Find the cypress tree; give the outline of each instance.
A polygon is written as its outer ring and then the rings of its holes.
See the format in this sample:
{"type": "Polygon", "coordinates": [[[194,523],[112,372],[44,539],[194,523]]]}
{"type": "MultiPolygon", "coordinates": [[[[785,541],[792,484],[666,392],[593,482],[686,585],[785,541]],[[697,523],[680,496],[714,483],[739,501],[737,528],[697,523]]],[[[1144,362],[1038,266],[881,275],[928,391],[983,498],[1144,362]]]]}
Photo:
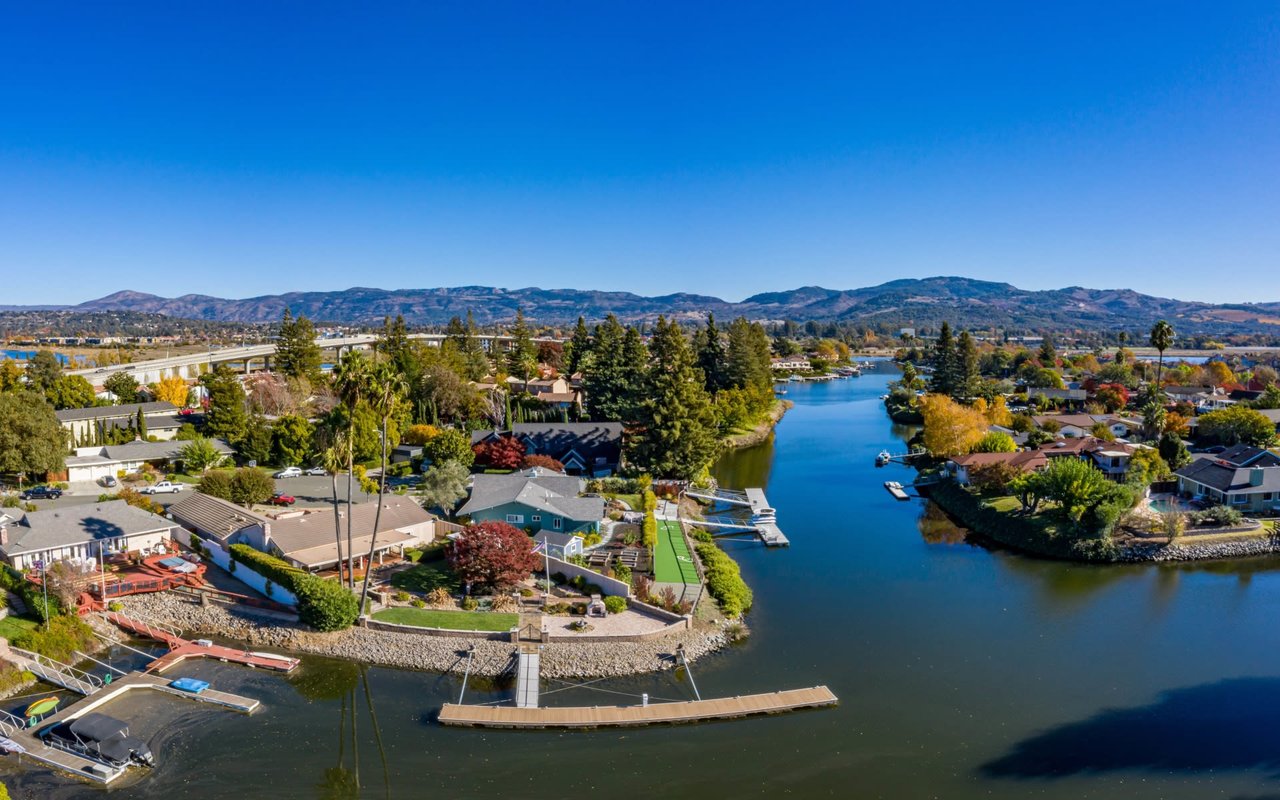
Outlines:
{"type": "Polygon", "coordinates": [[[958,339],[956,359],[958,370],[958,380],[956,388],[956,396],[966,398],[977,397],[981,384],[981,378],[979,364],[979,358],[975,343],[968,330],[962,331],[958,339]]]}
{"type": "Polygon", "coordinates": [[[943,321],[939,334],[933,349],[933,372],[930,384],[930,391],[951,396],[955,394],[959,380],[959,372],[954,341],[950,325],[947,321],[943,321]]]}
{"type": "Polygon", "coordinates": [[[146,440],[148,435],[146,420],[142,408],[138,408],[136,416],[136,427],[139,439],[146,440]]]}
{"type": "Polygon", "coordinates": [[[514,325],[511,330],[511,334],[514,340],[510,349],[506,354],[506,363],[509,374],[527,382],[536,376],[538,364],[537,351],[532,342],[530,331],[526,323],[522,309],[518,308],[514,325]]]}

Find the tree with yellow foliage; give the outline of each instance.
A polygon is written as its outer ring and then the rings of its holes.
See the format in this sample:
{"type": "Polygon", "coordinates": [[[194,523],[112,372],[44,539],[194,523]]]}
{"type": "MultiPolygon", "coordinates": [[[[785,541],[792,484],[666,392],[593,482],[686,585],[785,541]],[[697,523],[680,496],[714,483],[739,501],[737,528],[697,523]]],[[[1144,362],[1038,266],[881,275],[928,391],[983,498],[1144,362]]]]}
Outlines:
{"type": "Polygon", "coordinates": [[[979,410],[957,403],[944,395],[933,393],[920,398],[919,407],[924,423],[924,445],[933,456],[944,457],[968,454],[983,437],[990,425],[987,419],[979,410]]]}
{"type": "Polygon", "coordinates": [[[186,407],[189,393],[189,388],[185,380],[181,376],[173,375],[163,379],[154,385],[155,397],[157,401],[167,401],[179,408],[186,407]]]}

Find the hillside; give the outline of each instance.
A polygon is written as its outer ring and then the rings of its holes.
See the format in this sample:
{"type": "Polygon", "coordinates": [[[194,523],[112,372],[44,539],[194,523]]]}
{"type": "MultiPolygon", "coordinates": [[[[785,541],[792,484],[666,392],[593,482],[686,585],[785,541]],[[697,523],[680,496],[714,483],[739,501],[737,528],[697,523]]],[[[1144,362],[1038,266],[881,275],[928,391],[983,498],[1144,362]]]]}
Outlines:
{"type": "Polygon", "coordinates": [[[411,325],[440,325],[471,310],[481,325],[511,321],[518,307],[539,324],[564,324],[581,315],[592,321],[613,312],[626,322],[653,319],[660,313],[683,319],[700,318],[710,311],[722,318],[743,315],[756,320],[835,321],[865,324],[884,330],[900,327],[933,327],[945,318],[963,327],[979,329],[1089,331],[1145,328],[1158,318],[1170,319],[1184,333],[1218,334],[1239,333],[1280,334],[1280,303],[1221,305],[1148,296],[1129,290],[1073,287],[1044,291],[1027,291],[1008,284],[957,277],[901,279],[870,287],[842,291],[813,286],[755,295],[737,303],[703,295],[681,294],[647,297],[631,293],[568,289],[468,287],[388,290],[358,287],[343,291],[303,292],[235,299],[190,294],[172,298],[126,290],[66,309],[77,312],[129,311],[200,320],[249,323],[277,321],[286,307],[320,322],[352,324],[377,323],[384,317],[402,314],[411,325]]]}

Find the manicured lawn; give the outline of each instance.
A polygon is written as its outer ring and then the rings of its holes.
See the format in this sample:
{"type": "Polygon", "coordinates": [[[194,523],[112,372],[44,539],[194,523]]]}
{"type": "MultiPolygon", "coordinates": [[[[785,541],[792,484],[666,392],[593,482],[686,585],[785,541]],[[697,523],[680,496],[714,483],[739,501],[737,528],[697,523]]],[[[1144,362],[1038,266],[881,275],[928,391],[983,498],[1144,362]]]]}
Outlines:
{"type": "Polygon", "coordinates": [[[443,588],[452,594],[460,593],[461,587],[458,578],[443,561],[427,561],[391,576],[390,582],[394,587],[408,591],[427,593],[436,588],[443,588]]]}
{"type": "Polygon", "coordinates": [[[39,623],[36,619],[21,617],[12,614],[0,620],[0,636],[11,641],[19,635],[38,627],[39,623]]]}
{"type": "Polygon", "coordinates": [[[606,496],[622,501],[627,504],[630,509],[634,511],[641,511],[641,496],[638,494],[611,494],[606,496]]]}
{"type": "Polygon", "coordinates": [[[659,520],[657,524],[658,541],[655,550],[655,581],[665,583],[684,583],[688,585],[698,584],[697,572],[678,523],[667,520],[659,520]]]}
{"type": "Polygon", "coordinates": [[[505,631],[515,627],[518,621],[518,614],[445,610],[422,609],[409,607],[396,607],[375,612],[373,616],[375,620],[396,624],[459,630],[490,631],[505,631]]]}

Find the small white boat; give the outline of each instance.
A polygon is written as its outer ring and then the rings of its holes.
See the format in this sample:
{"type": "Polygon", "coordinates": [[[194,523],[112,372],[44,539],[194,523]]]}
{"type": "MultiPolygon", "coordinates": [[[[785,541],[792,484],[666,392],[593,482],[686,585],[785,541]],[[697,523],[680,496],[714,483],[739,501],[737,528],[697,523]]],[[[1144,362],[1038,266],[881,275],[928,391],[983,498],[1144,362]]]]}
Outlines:
{"type": "Polygon", "coordinates": [[[876,466],[883,466],[888,464],[892,459],[891,455],[887,450],[883,450],[875,457],[875,462],[876,466]]]}

